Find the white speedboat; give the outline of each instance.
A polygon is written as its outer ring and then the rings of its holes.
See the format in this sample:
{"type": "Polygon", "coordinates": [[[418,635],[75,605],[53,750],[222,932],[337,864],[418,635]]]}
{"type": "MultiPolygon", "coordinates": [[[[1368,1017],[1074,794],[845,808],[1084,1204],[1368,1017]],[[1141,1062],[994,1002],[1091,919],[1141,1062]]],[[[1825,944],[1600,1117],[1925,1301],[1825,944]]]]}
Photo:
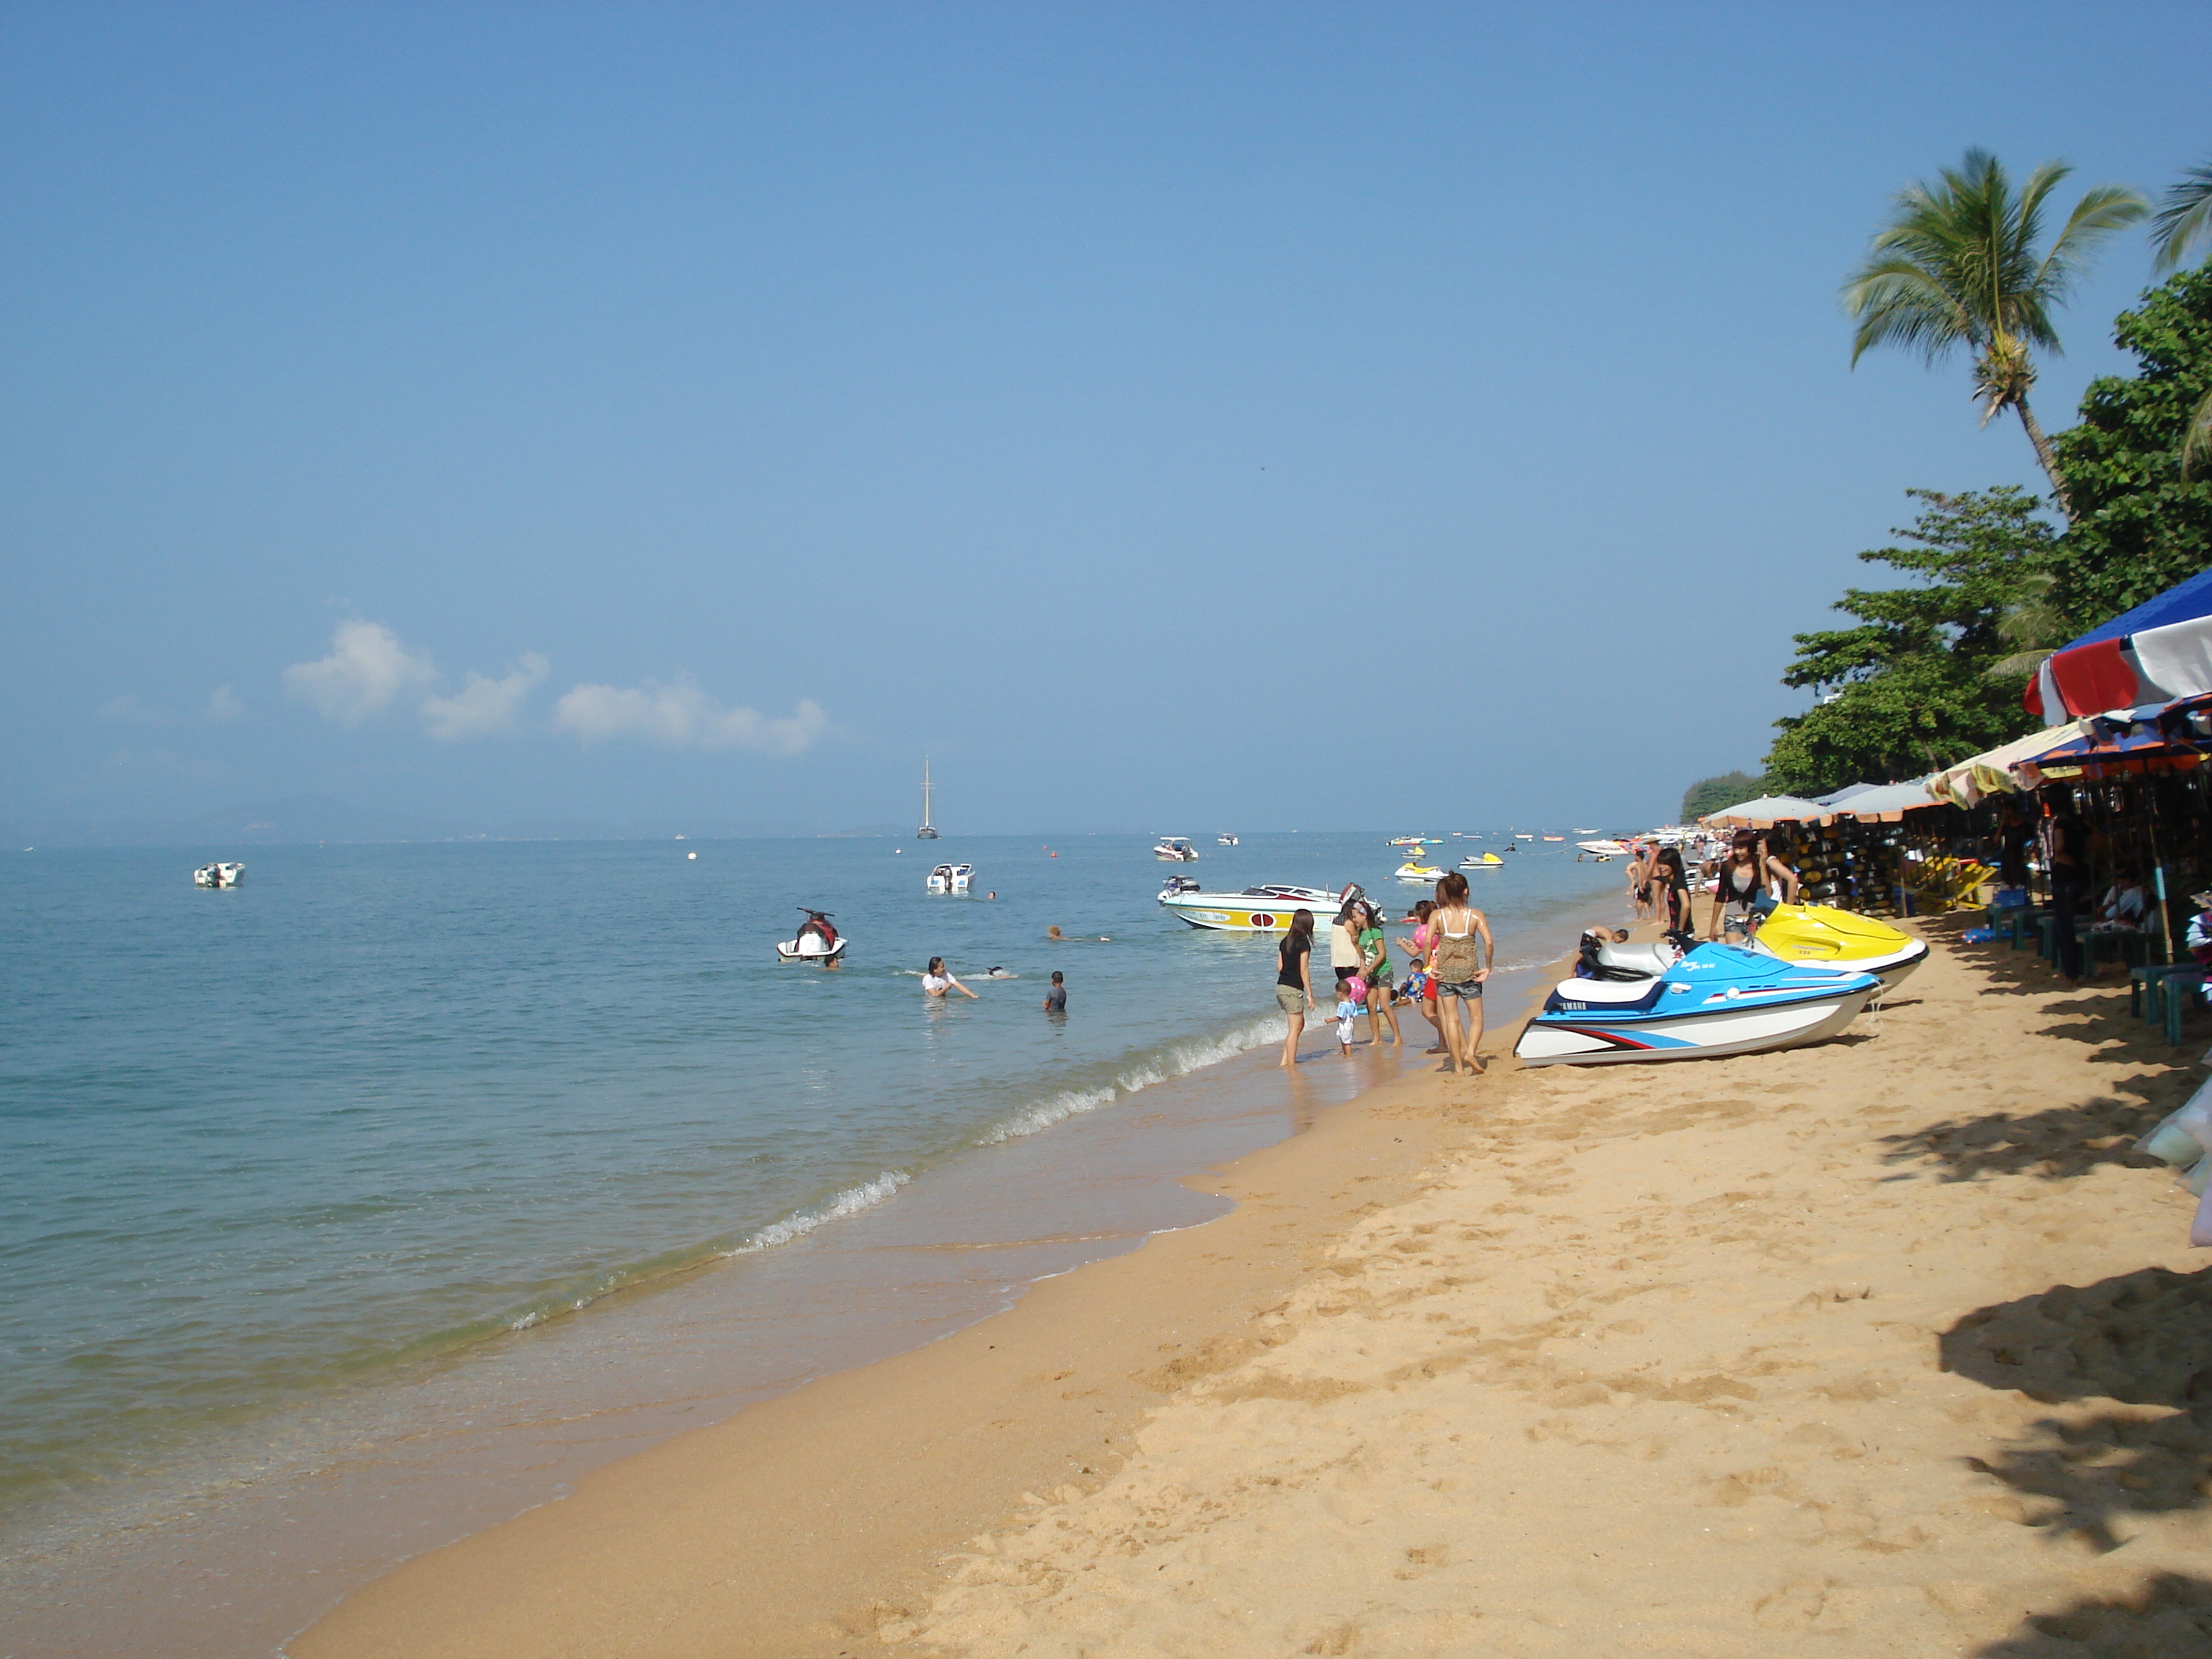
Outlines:
{"type": "Polygon", "coordinates": [[[804,962],[826,967],[839,965],[849,943],[835,927],[829,914],[799,906],[807,920],[801,923],[794,939],[778,943],[775,948],[780,962],[804,962]]]}
{"type": "Polygon", "coordinates": [[[1583,853],[1607,857],[1625,856],[1630,850],[1623,842],[1613,839],[1600,838],[1578,842],[1576,846],[1583,853]]]}
{"type": "Polygon", "coordinates": [[[1224,847],[1235,847],[1240,844],[1238,836],[1235,833],[1224,832],[1217,836],[1217,844],[1224,847]]]}
{"type": "Polygon", "coordinates": [[[1154,858],[1164,861],[1197,861],[1199,855],[1188,837],[1165,836],[1159,838],[1153,849],[1154,858]]]}
{"type": "Polygon", "coordinates": [[[193,880],[197,886],[208,889],[234,888],[241,884],[244,867],[241,862],[231,861],[210,864],[198,868],[193,872],[193,880]]]}
{"type": "Polygon", "coordinates": [[[940,863],[934,866],[927,879],[927,890],[932,894],[963,894],[969,891],[973,871],[971,864],[963,863],[940,863]]]}
{"type": "Polygon", "coordinates": [[[1734,945],[1706,943],[1671,962],[1653,948],[1585,945],[1583,963],[1598,976],[1559,982],[1521,1033],[1514,1051],[1525,1065],[1614,1063],[1710,1057],[1784,1048],[1820,1040],[1842,1030],[1881,988],[1875,975],[1798,967],[1734,945]]]}
{"type": "Polygon", "coordinates": [[[1194,878],[1177,874],[1167,877],[1158,896],[1160,902],[1164,904],[1171,899],[1184,894],[1195,893],[1203,890],[1203,884],[1194,878]]]}
{"type": "Polygon", "coordinates": [[[1391,839],[1388,844],[1394,848],[1418,848],[1427,844],[1430,838],[1417,836],[1402,836],[1391,839]]]}
{"type": "Polygon", "coordinates": [[[1354,884],[1335,892],[1294,884],[1269,884],[1245,889],[1237,893],[1161,892],[1160,904],[1194,928],[1267,933],[1287,933],[1295,913],[1301,908],[1313,912],[1317,927],[1326,927],[1338,914],[1346,901],[1361,890],[1354,884]]]}

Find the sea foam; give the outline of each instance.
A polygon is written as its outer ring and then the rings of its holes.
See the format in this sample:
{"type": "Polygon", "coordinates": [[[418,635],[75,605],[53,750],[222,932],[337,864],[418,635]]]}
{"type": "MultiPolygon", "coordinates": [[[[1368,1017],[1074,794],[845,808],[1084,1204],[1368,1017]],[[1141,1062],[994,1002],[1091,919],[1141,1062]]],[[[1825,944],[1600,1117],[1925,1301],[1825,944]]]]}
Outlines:
{"type": "Polygon", "coordinates": [[[1279,1017],[1248,1021],[1219,1037],[1172,1042],[1130,1063],[1101,1085],[1056,1093],[1021,1109],[978,1136],[975,1145],[991,1146],[1032,1134],[1078,1115],[1114,1103],[1146,1088],[1282,1039],[1288,1027],[1279,1017]]]}

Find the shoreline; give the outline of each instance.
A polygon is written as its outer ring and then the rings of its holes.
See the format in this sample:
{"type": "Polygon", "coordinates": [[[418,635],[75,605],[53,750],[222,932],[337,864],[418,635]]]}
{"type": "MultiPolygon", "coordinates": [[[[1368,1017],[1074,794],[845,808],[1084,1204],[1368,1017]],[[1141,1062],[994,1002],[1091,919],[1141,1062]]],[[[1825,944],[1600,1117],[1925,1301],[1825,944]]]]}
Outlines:
{"type": "MultiPolygon", "coordinates": [[[[580,1476],[641,1455],[704,1420],[729,1422],[780,1396],[987,1322],[1073,1269],[1202,1222],[1231,1201],[1182,1178],[1303,1133],[1399,1066],[1394,1051],[1362,1048],[1341,1070],[1324,1027],[1307,1032],[1307,1060],[1290,1090],[1272,1064],[1273,1042],[1007,1144],[988,1147],[886,1205],[724,1272],[720,1262],[621,1291],[594,1307],[429,1366],[416,1383],[375,1386],[381,1414],[358,1434],[351,1423],[306,1464],[190,1489],[85,1547],[30,1547],[9,1564],[27,1656],[118,1650],[154,1643],[179,1656],[286,1651],[287,1637],[405,1564],[566,1499],[580,1476]],[[769,1279],[792,1285],[841,1259],[897,1295],[855,1329],[816,1317],[816,1334],[770,1337],[796,1349],[787,1370],[732,1383],[723,1362],[757,1346],[757,1332],[714,1304],[769,1279]],[[1089,1219],[1072,1232],[1031,1197],[1029,1214],[1000,1188],[1025,1191],[1030,1167],[1057,1170],[1082,1193],[1089,1219]],[[927,1218],[952,1210],[976,1215],[983,1231],[928,1233],[927,1218]]],[[[1577,910],[1612,908],[1611,896],[1573,902],[1520,936],[1551,938],[1577,910]]],[[[1522,963],[1520,1000],[1531,1000],[1550,980],[1543,969],[1522,963]]],[[[323,1412],[297,1427],[319,1431],[323,1412]]]]}
{"type": "MultiPolygon", "coordinates": [[[[1489,1079],[1452,1079],[1423,1055],[1419,1068],[1368,1083],[1340,1104],[1293,1109],[1304,1123],[1288,1136],[1179,1178],[1182,1188],[1231,1206],[1210,1218],[1146,1236],[1139,1247],[1030,1284],[1017,1302],[921,1346],[830,1375],[596,1471],[565,1498],[400,1565],[285,1644],[288,1656],[559,1650],[573,1620],[631,1622],[604,1600],[606,1580],[650,1581],[686,1556],[680,1540],[716,1532],[740,1569],[741,1636],[708,1613],[695,1638],[669,1650],[787,1656],[838,1653],[874,1616],[884,1582],[913,1583],[922,1565],[962,1540],[975,1519],[1108,1467],[1140,1415],[1174,1387],[1248,1346],[1240,1302],[1279,1296],[1297,1281],[1313,1243],[1379,1203],[1401,1197],[1437,1144],[1429,1097],[1443,1091],[1477,1098],[1489,1079]],[[526,1622],[476,1637],[454,1628],[457,1606],[481,1611],[484,1583],[501,1584],[501,1604],[526,1622]],[[681,1484],[685,1519],[668,1526],[666,1492],[681,1484]],[[626,1565],[610,1569],[606,1552],[643,1540],[626,1565]],[[685,1474],[713,1465],[703,1489],[685,1474]],[[1349,1158],[1361,1167],[1334,1181],[1349,1158]]],[[[1521,1021],[1548,988],[1571,950],[1535,964],[1486,1024],[1493,1078],[1521,1021]]],[[[1310,1068],[1339,1065],[1325,1023],[1307,1029],[1308,1055],[1290,1079],[1267,1063],[1251,1082],[1306,1094],[1310,1068]]],[[[1360,1048],[1354,1064],[1399,1065],[1395,1051],[1360,1048]]]]}
{"type": "Polygon", "coordinates": [[[2070,992],[1989,951],[1972,960],[1942,942],[1879,1023],[1818,1048],[1680,1066],[1401,1077],[1197,1185],[1235,1200],[1229,1214],[1034,1287],[1015,1308],[923,1348],[830,1377],[598,1472],[571,1497],[410,1563],[354,1596],[289,1647],[295,1659],[538,1652],[822,1656],[872,1649],[977,1656],[1151,1650],[1571,1653],[1630,1627],[1703,1654],[2041,1650],[1958,1645],[2036,1631],[2033,1618],[2212,1620],[2212,1583],[2191,1574],[2212,1533],[2191,1487],[2212,1437],[2195,1428],[2183,1370],[2212,1362],[2212,1336],[2113,1379],[2071,1338],[2043,1351],[2010,1334],[2055,1295],[2098,1310],[2126,1357],[2212,1297],[2186,1242],[2186,1194],[2124,1147],[2197,1080],[2116,1010],[2117,991],[2070,992]],[[2068,1459],[2069,1435],[2135,1449],[2133,1461],[2068,1459]],[[2156,1291],[2148,1327],[2112,1285],[2156,1291]]]}

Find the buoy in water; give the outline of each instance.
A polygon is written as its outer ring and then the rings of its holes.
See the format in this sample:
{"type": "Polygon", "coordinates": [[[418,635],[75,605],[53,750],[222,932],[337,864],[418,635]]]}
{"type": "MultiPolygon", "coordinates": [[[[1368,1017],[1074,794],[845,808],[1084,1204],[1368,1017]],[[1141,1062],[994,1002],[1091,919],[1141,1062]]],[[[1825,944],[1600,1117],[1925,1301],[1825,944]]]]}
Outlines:
{"type": "Polygon", "coordinates": [[[687,860],[696,860],[697,856],[696,851],[687,852],[687,860]]]}

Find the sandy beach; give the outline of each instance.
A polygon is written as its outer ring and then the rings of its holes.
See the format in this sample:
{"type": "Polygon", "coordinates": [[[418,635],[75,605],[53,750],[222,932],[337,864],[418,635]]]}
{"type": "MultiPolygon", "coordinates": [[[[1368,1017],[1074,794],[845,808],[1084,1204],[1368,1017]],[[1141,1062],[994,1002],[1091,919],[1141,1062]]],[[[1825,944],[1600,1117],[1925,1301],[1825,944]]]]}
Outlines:
{"type": "Polygon", "coordinates": [[[1237,1200],[1231,1214],[1038,1286],[1013,1310],[924,1349],[821,1382],[591,1475],[572,1497],[406,1565],[294,1642],[292,1655],[1282,1655],[1758,1654],[2185,1655],[2212,1650],[2204,1481],[2212,1430],[2212,1292],[2185,1238],[2193,1200],[2129,1145],[2205,1074],[2127,1017],[2124,986],[2071,990],[2024,954],[1952,945],[1938,922],[1936,953],[1881,1014],[1820,1048],[1672,1066],[1404,1077],[1202,1183],[1237,1200]]]}

